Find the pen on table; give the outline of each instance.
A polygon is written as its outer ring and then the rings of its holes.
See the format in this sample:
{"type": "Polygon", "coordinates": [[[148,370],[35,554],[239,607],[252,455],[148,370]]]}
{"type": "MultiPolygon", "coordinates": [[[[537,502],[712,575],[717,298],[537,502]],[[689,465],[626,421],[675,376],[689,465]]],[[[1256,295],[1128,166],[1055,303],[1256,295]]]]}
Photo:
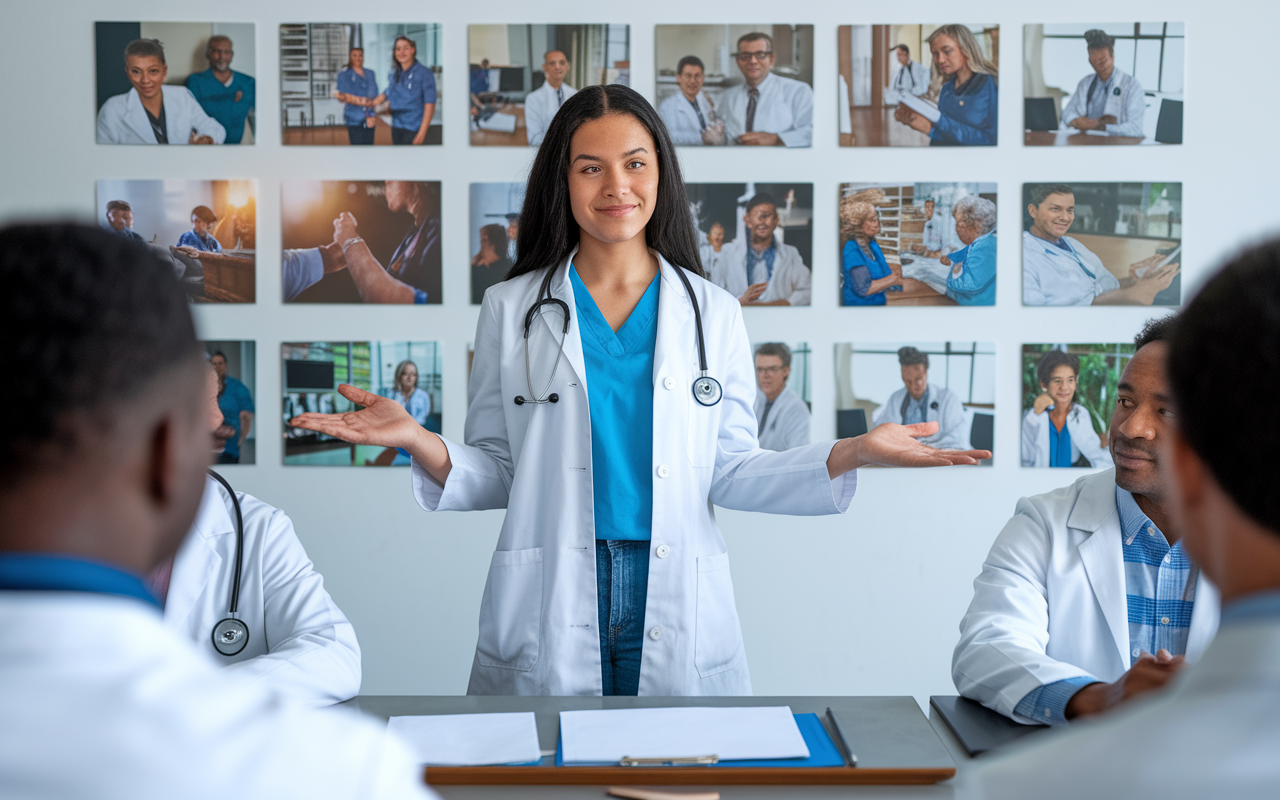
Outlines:
{"type": "Polygon", "coordinates": [[[684,793],[667,791],[659,791],[627,787],[611,787],[607,793],[612,796],[632,800],[720,800],[720,794],[716,792],[684,793]]]}
{"type": "Polygon", "coordinates": [[[849,742],[846,738],[831,708],[829,706],[826,713],[830,719],[840,745],[848,759],[850,767],[857,767],[857,757],[852,750],[849,742]]]}

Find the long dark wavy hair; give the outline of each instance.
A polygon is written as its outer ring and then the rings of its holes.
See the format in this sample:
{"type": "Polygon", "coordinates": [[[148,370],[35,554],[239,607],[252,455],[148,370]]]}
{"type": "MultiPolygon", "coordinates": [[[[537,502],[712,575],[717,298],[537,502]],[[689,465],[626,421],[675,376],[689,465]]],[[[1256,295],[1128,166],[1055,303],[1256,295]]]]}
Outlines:
{"type": "Polygon", "coordinates": [[[611,114],[628,114],[646,128],[656,145],[659,176],[653,213],[645,229],[646,246],[662,255],[671,264],[706,278],[700,259],[695,228],[684,183],[672,140],[659,115],[641,95],[624,85],[612,84],[585,88],[567,100],[553,118],[532,166],[524,197],[517,240],[517,259],[505,279],[546,268],[542,292],[548,290],[553,272],[579,242],[581,232],[572,212],[568,183],[570,147],[574,133],[584,123],[611,114]]]}

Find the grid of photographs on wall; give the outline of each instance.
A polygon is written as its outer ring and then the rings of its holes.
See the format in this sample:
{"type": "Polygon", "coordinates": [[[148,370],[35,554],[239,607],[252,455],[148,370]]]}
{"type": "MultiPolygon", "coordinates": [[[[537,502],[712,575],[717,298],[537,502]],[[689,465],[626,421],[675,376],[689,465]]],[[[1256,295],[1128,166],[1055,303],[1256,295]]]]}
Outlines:
{"type": "Polygon", "coordinates": [[[288,342],[281,345],[283,398],[284,464],[316,466],[402,466],[411,463],[407,452],[398,449],[353,444],[313,431],[291,427],[288,422],[302,413],[342,413],[355,410],[355,404],[337,390],[343,383],[403,405],[419,426],[440,434],[442,385],[440,348],[438,342],[382,341],[351,341],[347,342],[288,342]]]}
{"type": "MultiPolygon", "coordinates": [[[[688,165],[695,147],[845,147],[998,146],[1001,25],[996,22],[869,24],[835,26],[732,21],[712,24],[658,24],[653,30],[653,77],[638,76],[688,165]],[[813,133],[815,55],[834,35],[835,131],[813,133]]],[[[835,197],[814,198],[813,175],[791,180],[686,183],[689,208],[707,278],[748,306],[813,306],[816,267],[818,302],[838,306],[995,306],[998,279],[997,183],[905,174],[900,182],[846,176],[835,197]],[[813,246],[814,214],[827,214],[838,226],[837,250],[813,246]]],[[[369,173],[342,157],[360,179],[289,179],[280,184],[282,304],[444,304],[444,271],[464,268],[443,262],[442,186],[414,168],[369,173]]],[[[443,145],[443,75],[444,37],[451,32],[437,22],[292,21],[271,29],[278,55],[280,143],[288,146],[443,145]]],[[[1023,147],[1182,145],[1186,30],[1180,22],[1053,22],[1022,26],[1023,147]]],[[[250,21],[103,21],[95,24],[95,141],[100,144],[253,144],[264,137],[256,111],[256,24],[250,21]]],[[[1129,305],[1175,308],[1182,303],[1182,183],[1087,181],[1023,183],[1020,280],[1023,306],[1129,305]]],[[[588,85],[633,85],[631,28],[625,24],[485,24],[466,25],[469,139],[449,147],[538,147],[563,103],[588,85]]],[[[113,176],[96,182],[99,224],[149,245],[172,266],[195,304],[255,304],[258,185],[251,177],[182,175],[141,181],[113,176]]],[[[916,416],[947,423],[931,444],[991,448],[995,345],[968,341],[836,345],[837,427],[841,437],[916,416]]],[[[335,389],[343,381],[407,404],[427,429],[440,430],[439,342],[294,342],[283,345],[286,464],[400,464],[404,454],[374,452],[287,427],[293,414],[352,407],[335,389]]],[[[1125,345],[1026,345],[1023,354],[1023,465],[1106,466],[1106,406],[1131,348],[1125,345]]],[[[470,294],[447,302],[476,306],[516,263],[524,181],[470,183],[466,242],[470,294]]],[[[810,351],[807,342],[754,342],[757,417],[764,446],[783,449],[810,441],[810,351]]],[[[256,463],[254,342],[209,341],[207,354],[219,378],[219,463],[256,463]]]]}

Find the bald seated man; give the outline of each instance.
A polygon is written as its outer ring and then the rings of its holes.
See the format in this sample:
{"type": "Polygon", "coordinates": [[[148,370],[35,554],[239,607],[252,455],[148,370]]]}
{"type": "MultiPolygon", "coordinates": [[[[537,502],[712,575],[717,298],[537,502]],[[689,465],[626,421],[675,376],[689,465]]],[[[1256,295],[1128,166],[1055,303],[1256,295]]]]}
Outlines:
{"type": "Polygon", "coordinates": [[[200,503],[210,458],[210,416],[204,360],[184,291],[169,267],[144,245],[96,228],[61,223],[0,228],[0,368],[7,379],[0,405],[0,567],[0,791],[5,797],[143,800],[253,798],[432,798],[409,752],[379,722],[342,710],[313,711],[282,702],[277,694],[222,673],[188,641],[165,627],[159,605],[140,578],[177,551],[200,503]]]}

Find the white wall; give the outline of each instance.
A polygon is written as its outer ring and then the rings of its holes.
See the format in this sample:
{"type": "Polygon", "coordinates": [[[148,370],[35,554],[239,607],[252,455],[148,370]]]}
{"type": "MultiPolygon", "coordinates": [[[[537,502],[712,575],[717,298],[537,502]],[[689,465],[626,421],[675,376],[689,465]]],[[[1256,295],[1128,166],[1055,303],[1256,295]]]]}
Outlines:
{"type": "MultiPolygon", "coordinates": [[[[752,340],[808,341],[814,352],[814,436],[834,433],[834,378],[826,365],[835,342],[978,340],[998,343],[996,461],[991,469],[865,472],[847,516],[800,520],[721,511],[756,692],[760,694],[930,694],[951,692],[950,655],[981,559],[1019,496],[1060,486],[1077,474],[1018,467],[1019,347],[1025,341],[1126,341],[1149,314],[1139,308],[1033,309],[1020,306],[1018,198],[1023,180],[1184,181],[1186,284],[1195,285],[1223,256],[1276,227],[1275,202],[1239,202],[1254,187],[1278,184],[1274,137],[1280,117],[1254,77],[1272,74],[1265,49],[1236,48],[1236,28],[1221,23],[1222,8],[1175,0],[1160,7],[1160,17],[1188,22],[1185,147],[1027,149],[1021,142],[1021,32],[1023,23],[1132,18],[1148,12],[1137,0],[1091,0],[1064,7],[991,0],[980,15],[1002,25],[1000,148],[868,150],[836,147],[836,26],[877,22],[947,23],[956,5],[928,0],[901,7],[910,19],[885,18],[883,9],[801,0],[782,9],[815,26],[815,146],[808,150],[681,152],[688,180],[710,182],[809,180],[815,184],[815,291],[811,309],[750,309],[746,318],[752,340]],[[837,186],[850,182],[997,181],[1001,199],[1000,275],[996,308],[843,309],[837,300],[837,186]]],[[[259,144],[251,148],[108,147],[94,145],[93,20],[197,18],[200,10],[143,0],[107,7],[88,0],[64,0],[56,4],[17,3],[8,13],[17,86],[47,85],[48,31],[69,42],[57,71],[57,105],[23,110],[21,122],[0,127],[0,219],[61,214],[93,219],[96,179],[256,178],[258,182],[259,305],[196,308],[206,338],[258,340],[259,465],[225,470],[233,484],[287,510],[334,597],[354,622],[364,652],[365,693],[462,693],[466,687],[485,572],[502,512],[424,514],[411,498],[408,471],[361,468],[283,468],[269,404],[279,393],[278,343],[287,340],[426,340],[444,343],[444,433],[462,438],[466,349],[478,312],[469,303],[468,183],[520,180],[530,160],[528,150],[468,147],[464,102],[444,106],[444,147],[418,151],[279,146],[277,26],[283,21],[348,19],[351,4],[325,0],[286,10],[256,1],[230,0],[201,10],[231,21],[257,21],[259,144]],[[418,308],[281,306],[278,260],[282,180],[377,179],[392,175],[443,182],[444,306],[418,308]]],[[[466,25],[471,22],[630,22],[633,85],[648,96],[654,88],[653,23],[707,23],[780,17],[778,4],[754,0],[695,7],[678,0],[658,0],[632,9],[576,0],[536,8],[518,0],[492,0],[482,7],[383,0],[378,17],[443,22],[445,95],[467,96],[466,25]]],[[[1275,7],[1255,3],[1250,24],[1277,20],[1275,7]]]]}

